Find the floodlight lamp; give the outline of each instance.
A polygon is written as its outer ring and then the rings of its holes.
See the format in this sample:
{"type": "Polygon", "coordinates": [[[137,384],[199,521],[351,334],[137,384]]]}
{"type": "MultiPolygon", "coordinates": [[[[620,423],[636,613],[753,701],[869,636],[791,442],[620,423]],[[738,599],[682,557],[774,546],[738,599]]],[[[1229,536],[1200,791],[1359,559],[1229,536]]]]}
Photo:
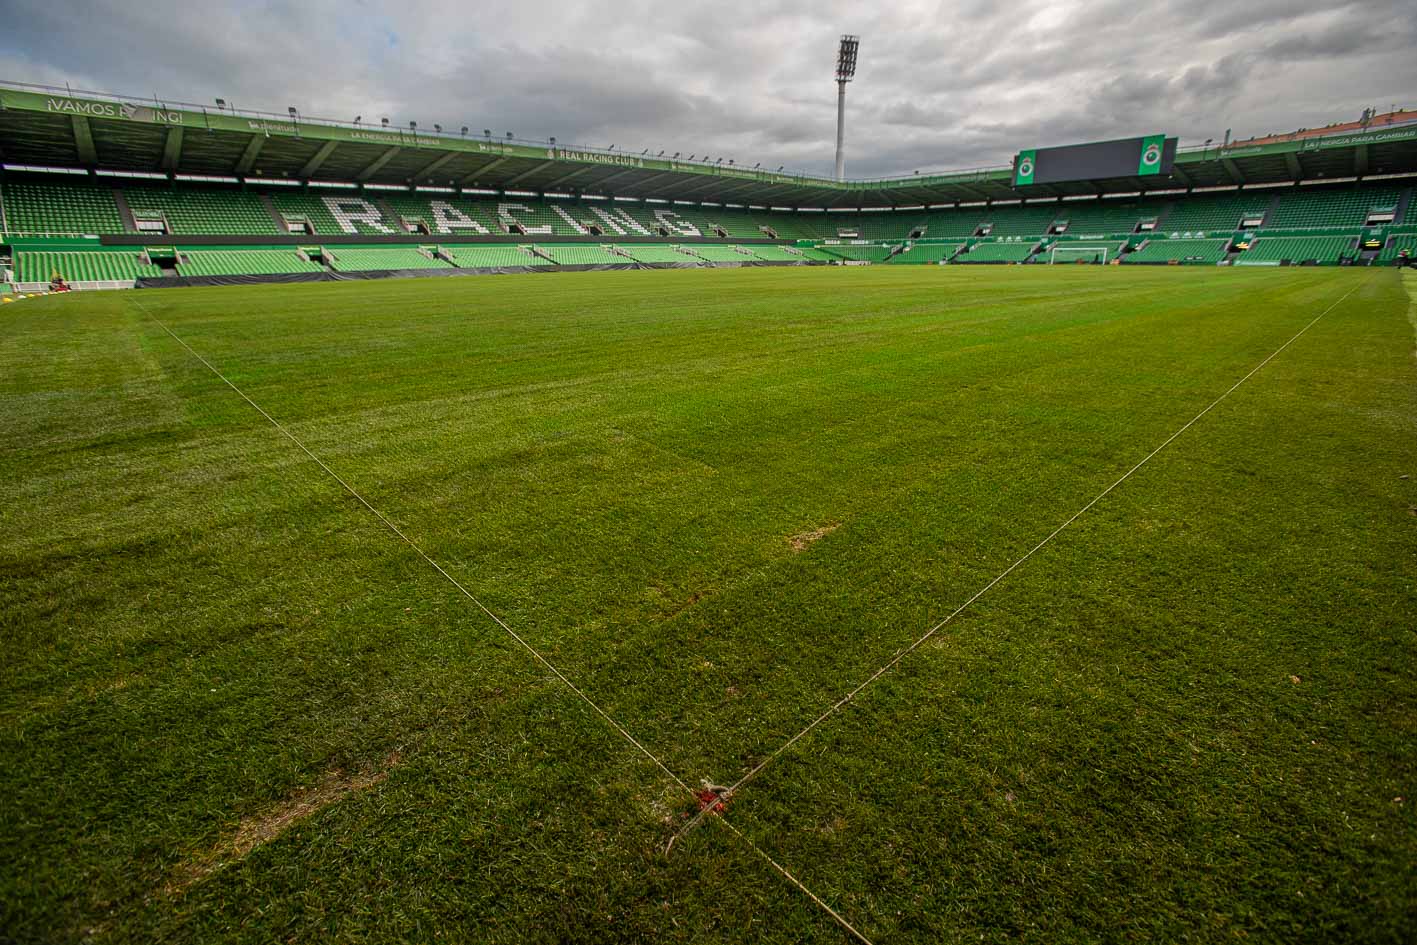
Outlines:
{"type": "Polygon", "coordinates": [[[293,106],[288,106],[288,114],[293,117],[294,117],[298,114],[297,109],[293,106]]]}
{"type": "Polygon", "coordinates": [[[225,100],[222,98],[215,98],[215,104],[220,108],[225,108],[226,104],[225,100]]]}
{"type": "Polygon", "coordinates": [[[849,82],[855,75],[860,38],[856,35],[844,34],[840,39],[836,70],[836,79],[840,82],[849,82]]]}

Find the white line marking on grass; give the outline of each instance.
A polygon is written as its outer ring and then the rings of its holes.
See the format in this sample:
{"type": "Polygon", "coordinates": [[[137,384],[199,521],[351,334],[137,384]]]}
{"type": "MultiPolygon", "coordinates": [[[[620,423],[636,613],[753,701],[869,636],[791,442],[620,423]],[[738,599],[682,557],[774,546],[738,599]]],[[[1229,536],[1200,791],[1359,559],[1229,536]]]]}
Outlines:
{"type": "MultiPolygon", "coordinates": [[[[169,336],[231,389],[312,460],[382,523],[390,531],[405,543],[479,609],[499,626],[627,741],[697,802],[697,793],[545,657],[512,629],[463,585],[295,436],[136,299],[128,299],[169,336]]],[[[763,851],[748,837],[720,816],[719,821],[755,853],[809,898],[847,931],[866,945],[873,945],[869,940],[823,900],[763,851]]],[[[711,803],[705,810],[717,806],[711,803]]]]}
{"type": "MultiPolygon", "coordinates": [[[[1065,529],[1118,487],[1218,405],[1360,287],[1370,282],[1371,278],[1354,286],[1305,325],[1296,333],[1142,459],[976,592],[957,608],[834,703],[800,731],[768,755],[720,796],[725,802],[795,744],[843,708],[862,692],[936,634],[991,589],[1027,561],[1065,529]]],[[[709,810],[705,809],[692,818],[669,842],[666,852],[672,849],[676,840],[700,823],[709,810]]]]}
{"type": "Polygon", "coordinates": [[[750,838],[720,816],[716,821],[742,840],[754,852],[829,915],[845,930],[865,945],[872,945],[871,941],[848,921],[814,893],[795,876],[759,847],[750,838]]]}
{"type": "Polygon", "coordinates": [[[628,742],[688,794],[697,797],[689,786],[662,761],[570,680],[566,675],[482,602],[454,577],[294,435],[137,300],[130,300],[167,334],[230,388],[313,461],[381,522],[390,531],[405,543],[479,609],[499,626],[528,653],[548,670],[628,742]]]}

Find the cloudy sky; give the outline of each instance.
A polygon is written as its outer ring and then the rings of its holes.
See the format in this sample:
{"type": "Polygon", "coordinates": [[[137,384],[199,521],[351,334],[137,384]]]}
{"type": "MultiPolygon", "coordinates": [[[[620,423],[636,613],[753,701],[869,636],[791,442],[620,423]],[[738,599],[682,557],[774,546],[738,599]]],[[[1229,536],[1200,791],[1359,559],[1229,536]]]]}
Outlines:
{"type": "Polygon", "coordinates": [[[834,54],[839,33],[863,35],[859,71],[848,95],[848,175],[859,177],[1005,164],[1017,149],[1166,131],[1194,144],[1232,128],[1239,137],[1357,118],[1364,106],[1417,108],[1417,17],[1410,1],[1208,0],[1158,3],[1141,0],[893,2],[733,2],[422,0],[205,0],[177,5],[126,0],[0,0],[0,80],[54,84],[207,103],[218,95],[240,106],[348,119],[356,115],[515,132],[518,136],[639,151],[647,147],[829,173],[835,134],[834,54]]]}

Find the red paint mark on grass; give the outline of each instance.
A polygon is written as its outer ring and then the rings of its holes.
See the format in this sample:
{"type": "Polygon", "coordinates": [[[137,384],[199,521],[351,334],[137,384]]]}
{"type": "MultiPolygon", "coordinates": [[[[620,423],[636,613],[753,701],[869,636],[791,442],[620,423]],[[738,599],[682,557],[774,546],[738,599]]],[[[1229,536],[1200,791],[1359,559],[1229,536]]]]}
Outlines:
{"type": "Polygon", "coordinates": [[[705,787],[694,792],[700,812],[707,811],[711,813],[721,813],[726,809],[727,801],[721,790],[705,787]]]}

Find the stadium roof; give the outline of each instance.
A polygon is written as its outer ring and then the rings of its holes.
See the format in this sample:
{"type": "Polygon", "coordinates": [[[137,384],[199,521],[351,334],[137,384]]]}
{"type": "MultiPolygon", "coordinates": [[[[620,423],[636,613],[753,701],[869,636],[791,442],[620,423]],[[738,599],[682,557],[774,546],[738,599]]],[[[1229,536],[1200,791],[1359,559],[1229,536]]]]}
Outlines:
{"type": "Polygon", "coordinates": [[[456,132],[310,119],[293,111],[285,115],[0,82],[0,160],[3,164],[205,176],[427,186],[581,194],[801,208],[892,207],[1199,187],[1272,184],[1417,172],[1417,121],[1352,132],[1180,150],[1171,177],[1136,177],[1014,188],[1009,165],[954,172],[841,182],[819,177],[643,152],[638,154],[504,138],[460,128],[456,132]]]}

